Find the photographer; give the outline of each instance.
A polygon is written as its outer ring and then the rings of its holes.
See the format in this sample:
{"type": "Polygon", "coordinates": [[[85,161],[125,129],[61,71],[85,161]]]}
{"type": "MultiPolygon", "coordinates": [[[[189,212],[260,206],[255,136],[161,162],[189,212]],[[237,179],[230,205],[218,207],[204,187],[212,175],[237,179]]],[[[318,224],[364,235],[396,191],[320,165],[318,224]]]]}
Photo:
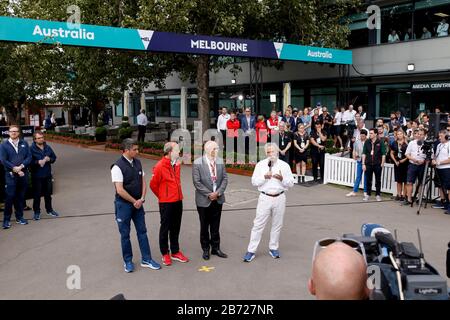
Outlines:
{"type": "Polygon", "coordinates": [[[450,148],[449,135],[446,129],[439,132],[439,143],[436,149],[436,153],[434,159],[432,163],[436,168],[437,174],[439,178],[441,184],[441,188],[439,188],[442,207],[445,211],[446,210],[445,214],[450,214],[449,200],[450,180],[450,148]],[[443,193],[446,192],[447,194],[443,193]]]}
{"type": "Polygon", "coordinates": [[[426,155],[423,151],[422,147],[425,136],[425,129],[416,129],[414,132],[414,136],[415,140],[411,141],[408,145],[406,152],[406,157],[408,158],[409,162],[407,174],[407,183],[406,188],[407,198],[403,203],[403,205],[412,205],[412,193],[413,185],[418,177],[419,179],[419,187],[423,177],[426,155]]]}

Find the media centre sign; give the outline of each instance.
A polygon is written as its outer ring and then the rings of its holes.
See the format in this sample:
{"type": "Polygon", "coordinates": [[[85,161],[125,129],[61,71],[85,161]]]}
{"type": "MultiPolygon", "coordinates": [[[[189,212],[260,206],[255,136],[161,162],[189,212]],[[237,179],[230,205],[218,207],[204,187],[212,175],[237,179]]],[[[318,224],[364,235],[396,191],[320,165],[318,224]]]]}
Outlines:
{"type": "Polygon", "coordinates": [[[0,16],[0,41],[70,45],[75,46],[147,51],[168,53],[197,54],[259,58],[275,60],[287,60],[352,65],[352,52],[348,50],[306,46],[286,43],[264,41],[245,39],[186,34],[148,30],[133,29],[81,24],[76,28],[71,23],[42,20],[18,18],[5,16],[0,16]]]}
{"type": "Polygon", "coordinates": [[[412,90],[417,91],[437,90],[450,90],[450,81],[448,82],[438,82],[422,83],[418,83],[412,84],[412,90]]]}

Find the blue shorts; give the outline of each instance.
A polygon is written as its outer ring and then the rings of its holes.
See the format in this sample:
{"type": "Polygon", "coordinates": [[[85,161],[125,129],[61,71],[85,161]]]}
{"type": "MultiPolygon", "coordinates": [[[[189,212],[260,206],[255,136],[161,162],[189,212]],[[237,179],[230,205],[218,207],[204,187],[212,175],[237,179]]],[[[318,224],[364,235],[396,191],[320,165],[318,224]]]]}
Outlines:
{"type": "Polygon", "coordinates": [[[411,164],[411,162],[408,166],[407,177],[407,183],[415,184],[414,183],[418,177],[421,184],[422,180],[424,172],[424,165],[419,165],[411,164]]]}
{"type": "Polygon", "coordinates": [[[447,169],[437,169],[437,171],[441,185],[444,190],[450,190],[450,168],[445,168],[447,169]]]}

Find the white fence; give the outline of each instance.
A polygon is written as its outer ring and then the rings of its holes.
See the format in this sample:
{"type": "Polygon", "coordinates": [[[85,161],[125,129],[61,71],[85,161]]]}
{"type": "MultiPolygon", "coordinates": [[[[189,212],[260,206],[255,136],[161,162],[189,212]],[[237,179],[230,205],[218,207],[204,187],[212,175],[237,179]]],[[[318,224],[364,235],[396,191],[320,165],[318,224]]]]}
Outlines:
{"type": "MultiPolygon", "coordinates": [[[[357,164],[355,160],[348,158],[344,158],[337,156],[326,154],[325,157],[324,180],[324,184],[329,183],[353,187],[356,175],[357,164]]],[[[394,180],[394,164],[385,164],[382,171],[381,188],[381,192],[388,193],[395,195],[397,194],[397,186],[394,180]]],[[[434,182],[432,182],[432,198],[435,198],[439,196],[439,190],[434,187],[434,182]]],[[[365,176],[363,175],[359,188],[362,189],[364,185],[365,176]]],[[[373,180],[372,190],[375,190],[374,178],[373,180]]]]}

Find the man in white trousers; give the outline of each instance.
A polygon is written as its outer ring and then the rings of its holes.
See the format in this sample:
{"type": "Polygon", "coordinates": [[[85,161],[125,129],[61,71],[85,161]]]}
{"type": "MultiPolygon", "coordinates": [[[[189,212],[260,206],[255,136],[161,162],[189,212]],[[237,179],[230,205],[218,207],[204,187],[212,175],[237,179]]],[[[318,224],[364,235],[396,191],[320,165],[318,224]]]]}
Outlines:
{"type": "Polygon", "coordinates": [[[251,233],[250,241],[247,252],[243,258],[244,262],[251,262],[254,258],[266,224],[271,216],[272,218],[272,225],[270,237],[269,254],[275,259],[280,258],[279,247],[279,240],[286,204],[286,198],[285,191],[294,185],[294,178],[289,165],[278,158],[279,148],[275,143],[268,143],[264,146],[267,158],[257,163],[252,178],[252,184],[257,187],[260,194],[256,210],[256,215],[251,233]]]}

